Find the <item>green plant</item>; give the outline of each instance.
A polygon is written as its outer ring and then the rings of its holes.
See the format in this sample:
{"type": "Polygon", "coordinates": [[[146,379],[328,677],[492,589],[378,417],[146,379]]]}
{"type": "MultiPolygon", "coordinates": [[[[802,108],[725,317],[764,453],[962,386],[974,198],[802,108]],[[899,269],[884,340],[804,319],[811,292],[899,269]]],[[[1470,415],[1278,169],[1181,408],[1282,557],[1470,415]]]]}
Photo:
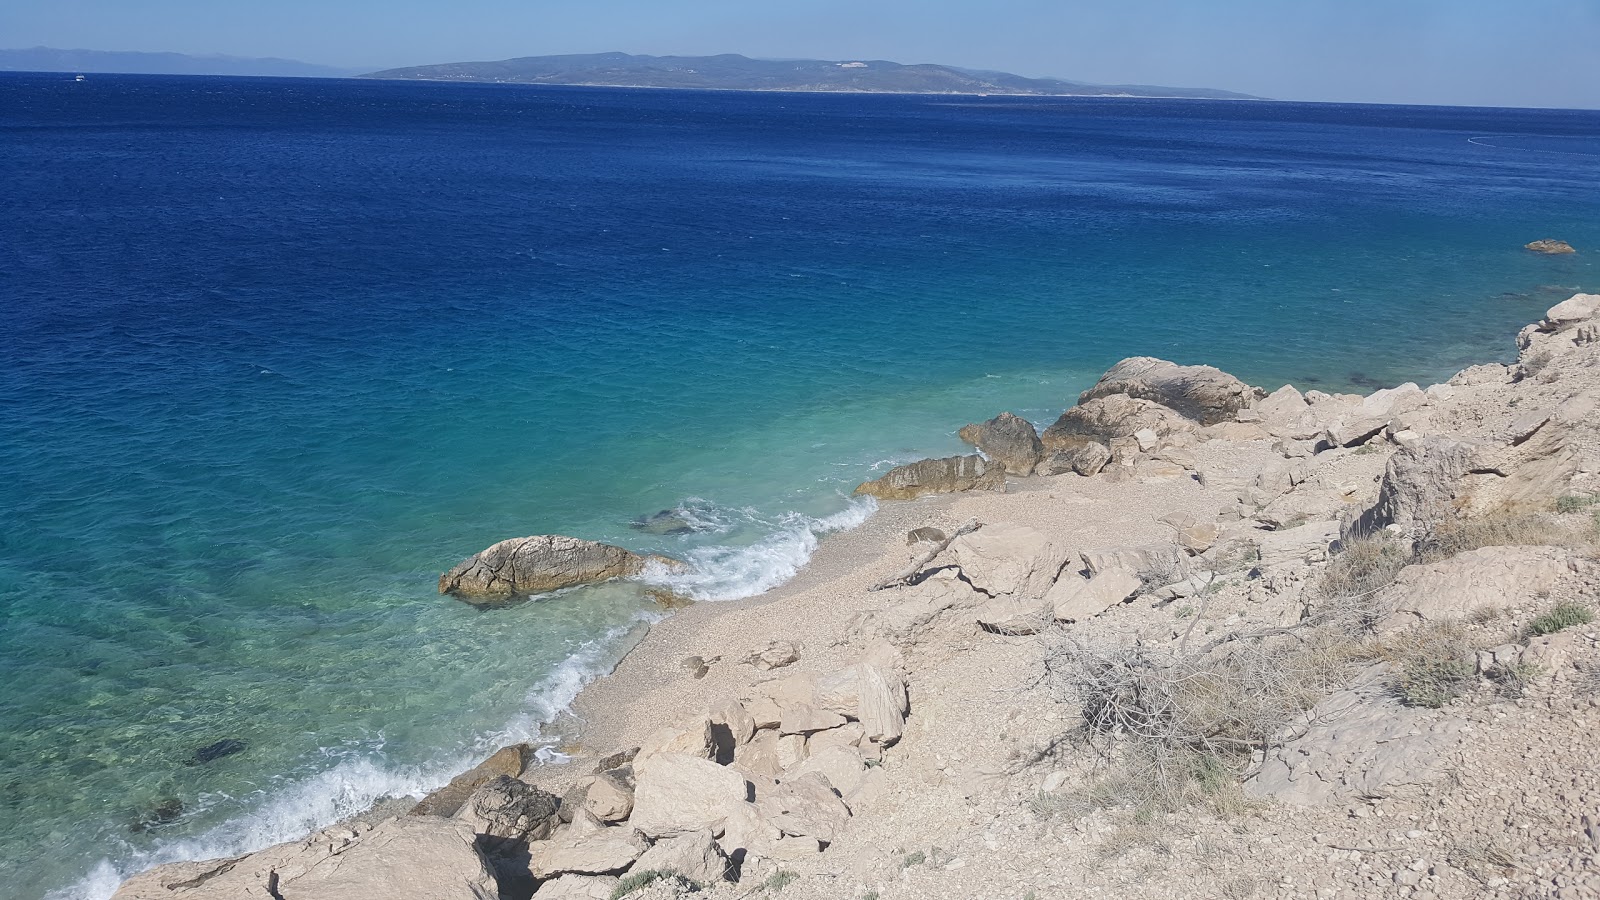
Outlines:
{"type": "Polygon", "coordinates": [[[778,870],[763,882],[762,887],[769,892],[775,893],[781,890],[798,879],[799,875],[795,872],[790,870],[778,870]]]}
{"type": "Polygon", "coordinates": [[[1178,619],[1185,619],[1194,615],[1196,611],[1195,608],[1189,605],[1183,605],[1178,607],[1174,611],[1174,616],[1178,619]]]}
{"type": "Polygon", "coordinates": [[[863,894],[861,900],[879,900],[879,892],[875,890],[869,890],[863,894]]]}
{"type": "Polygon", "coordinates": [[[1567,513],[1578,512],[1600,504],[1600,496],[1589,494],[1576,494],[1572,495],[1565,495],[1557,499],[1555,506],[1557,513],[1567,513]]]}
{"type": "Polygon", "coordinates": [[[1491,666],[1483,672],[1484,676],[1495,684],[1500,693],[1511,698],[1523,697],[1528,687],[1543,671],[1537,664],[1518,662],[1513,664],[1491,666]]]}
{"type": "Polygon", "coordinates": [[[1332,557],[1313,588],[1316,596],[1329,605],[1344,605],[1368,600],[1384,588],[1393,583],[1400,570],[1412,561],[1412,556],[1403,545],[1384,531],[1369,536],[1353,539],[1345,543],[1341,551],[1332,557]]]}
{"type": "Polygon", "coordinates": [[[671,883],[688,892],[695,892],[701,890],[703,886],[676,873],[653,870],[647,870],[628,874],[619,882],[610,895],[610,900],[618,900],[651,884],[658,882],[671,883]]]}
{"type": "Polygon", "coordinates": [[[922,849],[908,854],[901,859],[899,866],[902,870],[918,865],[924,864],[927,860],[927,855],[922,849]]]}
{"type": "Polygon", "coordinates": [[[1473,654],[1475,647],[1460,622],[1443,621],[1429,623],[1399,637],[1385,649],[1398,669],[1397,693],[1404,704],[1417,707],[1440,708],[1467,691],[1476,678],[1473,654]]]}
{"type": "Polygon", "coordinates": [[[1585,605],[1569,601],[1560,603],[1531,621],[1526,629],[1529,636],[1540,636],[1555,633],[1570,627],[1589,624],[1594,621],[1594,612],[1585,605]]]}

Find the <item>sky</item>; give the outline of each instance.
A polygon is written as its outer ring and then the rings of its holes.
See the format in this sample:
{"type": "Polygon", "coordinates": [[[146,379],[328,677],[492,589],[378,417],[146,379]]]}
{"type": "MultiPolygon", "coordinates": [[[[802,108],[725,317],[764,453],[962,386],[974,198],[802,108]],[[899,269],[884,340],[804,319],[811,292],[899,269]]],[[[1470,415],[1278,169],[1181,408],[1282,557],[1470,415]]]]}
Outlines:
{"type": "Polygon", "coordinates": [[[1220,88],[1288,100],[1600,108],[1600,0],[1094,0],[406,0],[52,0],[0,4],[0,47],[167,51],[252,57],[271,56],[364,69],[550,54],[620,51],[664,55],[697,55],[730,52],[765,58],[875,59],[937,63],[1083,81],[1220,88]]]}

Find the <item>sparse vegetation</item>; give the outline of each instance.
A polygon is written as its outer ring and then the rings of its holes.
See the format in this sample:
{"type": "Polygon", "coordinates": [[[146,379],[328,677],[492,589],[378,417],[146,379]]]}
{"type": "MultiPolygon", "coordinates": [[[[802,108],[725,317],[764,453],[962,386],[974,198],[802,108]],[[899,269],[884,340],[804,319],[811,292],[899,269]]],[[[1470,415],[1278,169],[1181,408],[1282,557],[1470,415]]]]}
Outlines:
{"type": "Polygon", "coordinates": [[[767,878],[761,885],[767,891],[773,893],[780,891],[798,879],[799,875],[793,871],[780,869],[767,878]]]}
{"type": "Polygon", "coordinates": [[[1457,846],[1449,852],[1448,857],[1450,863],[1482,882],[1486,882],[1492,877],[1507,877],[1515,873],[1518,868],[1514,857],[1509,850],[1499,844],[1485,841],[1457,846]]]}
{"type": "Polygon", "coordinates": [[[703,886],[676,873],[653,870],[647,870],[628,874],[619,882],[610,895],[610,900],[619,900],[654,883],[661,882],[673,884],[683,891],[694,892],[701,890],[703,886]]]}
{"type": "Polygon", "coordinates": [[[1397,693],[1405,704],[1418,707],[1440,708],[1465,692],[1477,678],[1473,656],[1476,648],[1463,625],[1458,622],[1444,621],[1429,623],[1398,636],[1386,644],[1385,650],[1398,672],[1397,693]]]}
{"type": "Polygon", "coordinates": [[[1531,621],[1527,627],[1527,635],[1531,637],[1552,634],[1571,627],[1589,624],[1594,621],[1594,612],[1583,604],[1569,601],[1557,604],[1549,610],[1531,621]]]}
{"type": "Polygon", "coordinates": [[[1413,561],[1412,556],[1401,542],[1386,533],[1379,533],[1347,542],[1341,551],[1331,559],[1313,588],[1313,595],[1321,604],[1348,607],[1353,604],[1359,606],[1393,583],[1400,570],[1413,561]]]}
{"type": "Polygon", "coordinates": [[[899,867],[903,870],[918,865],[924,864],[928,858],[924,851],[919,850],[908,854],[901,859],[899,867]]]}
{"type": "Polygon", "coordinates": [[[1556,502],[1555,508],[1558,513],[1569,513],[1580,512],[1600,504],[1600,496],[1589,494],[1575,494],[1559,497],[1556,502]]]}
{"type": "Polygon", "coordinates": [[[1458,519],[1443,523],[1418,542],[1415,555],[1418,562],[1436,562],[1464,552],[1492,546],[1545,545],[1570,546],[1580,542],[1581,538],[1569,527],[1546,514],[1534,513],[1501,513],[1470,519],[1458,519]]]}
{"type": "Polygon", "coordinates": [[[1537,664],[1518,662],[1506,665],[1496,665],[1485,670],[1484,674],[1496,687],[1501,694],[1509,698],[1519,698],[1525,695],[1528,686],[1543,672],[1537,664]]]}

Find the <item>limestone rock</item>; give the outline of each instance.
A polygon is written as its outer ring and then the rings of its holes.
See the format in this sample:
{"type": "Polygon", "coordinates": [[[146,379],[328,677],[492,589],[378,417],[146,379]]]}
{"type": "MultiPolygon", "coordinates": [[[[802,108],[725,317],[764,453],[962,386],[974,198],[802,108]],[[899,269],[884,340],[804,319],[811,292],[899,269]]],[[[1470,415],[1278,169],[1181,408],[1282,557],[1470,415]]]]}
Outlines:
{"type": "Polygon", "coordinates": [[[927,542],[937,543],[942,542],[947,538],[944,530],[928,526],[910,529],[907,535],[907,546],[914,545],[918,543],[927,542]]]}
{"type": "Polygon", "coordinates": [[[1430,710],[1403,707],[1386,684],[1382,666],[1367,672],[1355,686],[1339,692],[1319,703],[1309,716],[1310,728],[1282,749],[1273,751],[1245,787],[1247,795],[1306,807],[1351,799],[1389,796],[1404,787],[1427,784],[1443,776],[1449,763],[1449,750],[1461,742],[1465,717],[1433,715],[1430,710]]]}
{"type": "Polygon", "coordinates": [[[1549,255],[1573,254],[1577,251],[1566,241],[1555,239],[1539,239],[1525,245],[1525,249],[1537,253],[1549,255]]]}
{"type": "Polygon", "coordinates": [[[478,836],[480,848],[490,855],[505,855],[515,851],[528,842],[547,839],[560,820],[558,813],[560,801],[556,796],[518,779],[503,774],[481,785],[467,800],[456,818],[470,826],[478,836]]]}
{"type": "Polygon", "coordinates": [[[756,732],[750,741],[738,747],[735,752],[733,766],[742,773],[751,777],[775,778],[783,773],[784,767],[779,758],[778,745],[779,735],[775,729],[763,729],[756,732]]]}
{"type": "Polygon", "coordinates": [[[958,431],[960,439],[976,447],[1009,474],[1024,476],[1032,474],[1041,457],[1042,445],[1036,429],[1031,423],[1007,411],[992,419],[980,424],[969,424],[958,431]]]}
{"type": "Polygon", "coordinates": [[[635,761],[635,768],[643,765],[648,758],[661,753],[685,754],[709,760],[716,756],[712,722],[710,716],[701,716],[682,726],[664,726],[652,732],[643,739],[635,761]]]}
{"type": "Polygon", "coordinates": [[[1045,455],[1035,469],[1035,474],[1044,476],[1064,474],[1071,472],[1087,477],[1097,475],[1112,459],[1112,453],[1105,445],[1097,441],[1090,441],[1065,449],[1055,449],[1045,455]]]}
{"type": "Polygon", "coordinates": [[[865,758],[852,747],[836,745],[825,747],[813,753],[787,776],[792,779],[812,773],[821,774],[833,788],[847,796],[859,787],[868,770],[865,758]]]}
{"type": "Polygon", "coordinates": [[[725,743],[730,750],[751,741],[757,726],[754,718],[742,703],[735,699],[729,698],[712,707],[708,713],[713,729],[713,736],[720,748],[725,743]]]}
{"type": "Polygon", "coordinates": [[[850,811],[824,775],[813,771],[785,778],[775,789],[757,800],[757,806],[764,816],[784,834],[797,837],[811,837],[825,843],[832,843],[850,818],[850,811]]]}
{"type": "Polygon", "coordinates": [[[988,526],[958,538],[949,545],[942,557],[951,559],[960,567],[962,574],[973,587],[990,596],[1012,595],[1027,598],[1043,597],[1072,554],[1043,532],[1026,526],[997,524],[988,526]]]}
{"type": "Polygon", "coordinates": [[[613,771],[594,777],[584,798],[583,809],[600,821],[606,823],[615,823],[627,819],[633,809],[633,785],[613,771]]]}
{"type": "Polygon", "coordinates": [[[1256,404],[1254,411],[1260,416],[1263,426],[1275,436],[1292,440],[1307,440],[1318,436],[1322,429],[1320,420],[1302,393],[1291,385],[1285,385],[1256,404]]]}
{"type": "Polygon", "coordinates": [[[532,842],[529,846],[529,870],[534,878],[542,880],[565,874],[596,875],[618,874],[625,871],[648,849],[648,842],[632,827],[605,827],[593,822],[584,828],[577,821],[549,840],[532,842]]]}
{"type": "Polygon", "coordinates": [[[1079,403],[1118,394],[1158,403],[1204,426],[1234,419],[1239,411],[1252,405],[1265,392],[1211,366],[1183,366],[1153,357],[1136,357],[1122,360],[1105,373],[1094,387],[1080,395],[1079,403]]]}
{"type": "Polygon", "coordinates": [[[537,892],[538,900],[610,900],[621,880],[615,876],[590,876],[567,874],[541,884],[537,892]]]}
{"type": "Polygon", "coordinates": [[[1531,604],[1535,599],[1549,593],[1572,568],[1570,553],[1562,548],[1522,546],[1486,547],[1462,553],[1439,562],[1407,566],[1379,598],[1382,605],[1396,613],[1385,623],[1387,627],[1400,627],[1416,620],[1463,619],[1479,608],[1499,609],[1531,604]]]}
{"type": "Polygon", "coordinates": [[[730,880],[732,864],[717,842],[713,833],[709,828],[658,841],[635,863],[635,871],[652,871],[674,873],[699,884],[710,885],[730,880]]]}
{"type": "Polygon", "coordinates": [[[1600,316],[1600,294],[1589,294],[1579,293],[1549,309],[1546,313],[1542,326],[1544,330],[1553,331],[1600,316]]]}
{"type": "Polygon", "coordinates": [[[778,730],[780,735],[806,734],[838,727],[846,723],[844,717],[838,713],[827,710],[818,709],[809,705],[797,705],[784,706],[778,730]]]}
{"type": "Polygon", "coordinates": [[[1328,424],[1325,433],[1325,441],[1329,446],[1342,447],[1358,446],[1383,432],[1397,417],[1425,406],[1429,400],[1426,394],[1416,383],[1407,383],[1397,387],[1377,391],[1361,400],[1359,404],[1342,416],[1328,424]]]}
{"type": "Polygon", "coordinates": [[[1473,445],[1442,437],[1428,437],[1408,446],[1402,446],[1389,458],[1376,503],[1351,524],[1345,533],[1346,540],[1393,527],[1409,539],[1414,539],[1455,514],[1454,504],[1463,478],[1471,469],[1478,449],[1473,445]]]}
{"type": "Polygon", "coordinates": [[[796,767],[807,758],[806,739],[805,734],[784,734],[780,732],[775,745],[777,759],[781,768],[786,771],[796,767]]]}
{"type": "Polygon", "coordinates": [[[559,535],[539,535],[502,541],[461,562],[439,579],[439,594],[451,594],[470,603],[493,603],[517,596],[552,591],[571,586],[594,583],[640,574],[651,559],[611,545],[559,535]]]}
{"type": "Polygon", "coordinates": [[[883,669],[869,663],[861,662],[817,680],[817,704],[860,722],[867,738],[886,746],[897,742],[904,731],[904,723],[909,706],[905,683],[898,672],[883,669]]]}
{"type": "Polygon", "coordinates": [[[1077,576],[1062,579],[1046,597],[1056,621],[1080,622],[1099,614],[1134,595],[1142,588],[1143,583],[1136,573],[1127,568],[1102,569],[1087,580],[1077,576]]]}
{"type": "Polygon", "coordinates": [[[743,775],[735,769],[721,766],[707,759],[680,754],[661,753],[645,761],[639,770],[630,825],[652,838],[668,837],[716,827],[728,817],[733,806],[748,800],[749,787],[743,775]]]}
{"type": "Polygon", "coordinates": [[[1040,436],[1046,451],[1070,450],[1094,442],[1108,446],[1117,457],[1117,443],[1124,439],[1132,446],[1134,433],[1147,429],[1155,433],[1158,439],[1195,430],[1196,422],[1154,401],[1133,398],[1125,394],[1115,393],[1104,396],[1096,396],[1069,409],[1040,436]]]}
{"type": "Polygon", "coordinates": [[[977,621],[980,627],[987,632],[1010,636],[1033,635],[1045,630],[1050,625],[1049,604],[1039,599],[1026,599],[1003,595],[986,603],[977,609],[977,621]]]}
{"type": "Polygon", "coordinates": [[[243,857],[161,866],[127,880],[114,895],[114,900],[231,900],[280,897],[295,900],[496,900],[498,885],[467,823],[431,816],[402,816],[372,826],[336,826],[299,841],[277,845],[243,857]]]}
{"type": "Polygon", "coordinates": [[[1340,537],[1340,524],[1334,521],[1308,523],[1288,529],[1262,533],[1257,541],[1260,554],[1259,568],[1266,569],[1299,563],[1326,561],[1330,548],[1340,537]]]}
{"type": "Polygon", "coordinates": [[[1201,554],[1215,544],[1220,534],[1220,529],[1217,523],[1189,513],[1172,513],[1157,520],[1173,529],[1178,545],[1191,554],[1201,554]]]}
{"type": "Polygon", "coordinates": [[[761,670],[769,670],[790,665],[798,661],[800,657],[800,647],[793,642],[785,640],[773,640],[761,649],[753,651],[745,658],[745,662],[761,670]]]}
{"type": "Polygon", "coordinates": [[[523,743],[502,748],[476,767],[454,778],[444,787],[429,794],[410,811],[411,815],[454,817],[466,801],[479,786],[500,776],[519,777],[533,757],[534,751],[531,745],[523,743]]]}
{"type": "Polygon", "coordinates": [[[894,468],[882,478],[859,485],[853,493],[888,500],[909,500],[925,495],[980,490],[1004,491],[1004,469],[999,465],[992,465],[976,454],[938,459],[927,459],[894,468]]]}

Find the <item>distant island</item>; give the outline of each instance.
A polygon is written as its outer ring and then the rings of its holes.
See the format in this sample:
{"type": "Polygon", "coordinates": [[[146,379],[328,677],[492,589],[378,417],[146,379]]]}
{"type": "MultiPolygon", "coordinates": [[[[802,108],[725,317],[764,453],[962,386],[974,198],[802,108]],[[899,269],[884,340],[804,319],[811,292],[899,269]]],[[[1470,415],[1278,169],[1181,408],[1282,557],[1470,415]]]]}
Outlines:
{"type": "Polygon", "coordinates": [[[316,65],[288,59],[268,58],[242,58],[219,55],[197,56],[165,52],[106,51],[34,47],[25,49],[0,49],[0,71],[34,72],[265,76],[284,77],[347,77],[357,74],[362,70],[316,65]]]}
{"type": "Polygon", "coordinates": [[[526,84],[771,91],[1126,97],[1259,100],[1263,98],[1223,90],[1139,85],[1099,85],[1048,78],[1030,78],[1002,72],[971,70],[932,64],[907,65],[883,60],[757,60],[733,53],[710,56],[654,56],[611,53],[525,57],[491,62],[463,62],[391,69],[360,76],[368,78],[526,84]]]}

